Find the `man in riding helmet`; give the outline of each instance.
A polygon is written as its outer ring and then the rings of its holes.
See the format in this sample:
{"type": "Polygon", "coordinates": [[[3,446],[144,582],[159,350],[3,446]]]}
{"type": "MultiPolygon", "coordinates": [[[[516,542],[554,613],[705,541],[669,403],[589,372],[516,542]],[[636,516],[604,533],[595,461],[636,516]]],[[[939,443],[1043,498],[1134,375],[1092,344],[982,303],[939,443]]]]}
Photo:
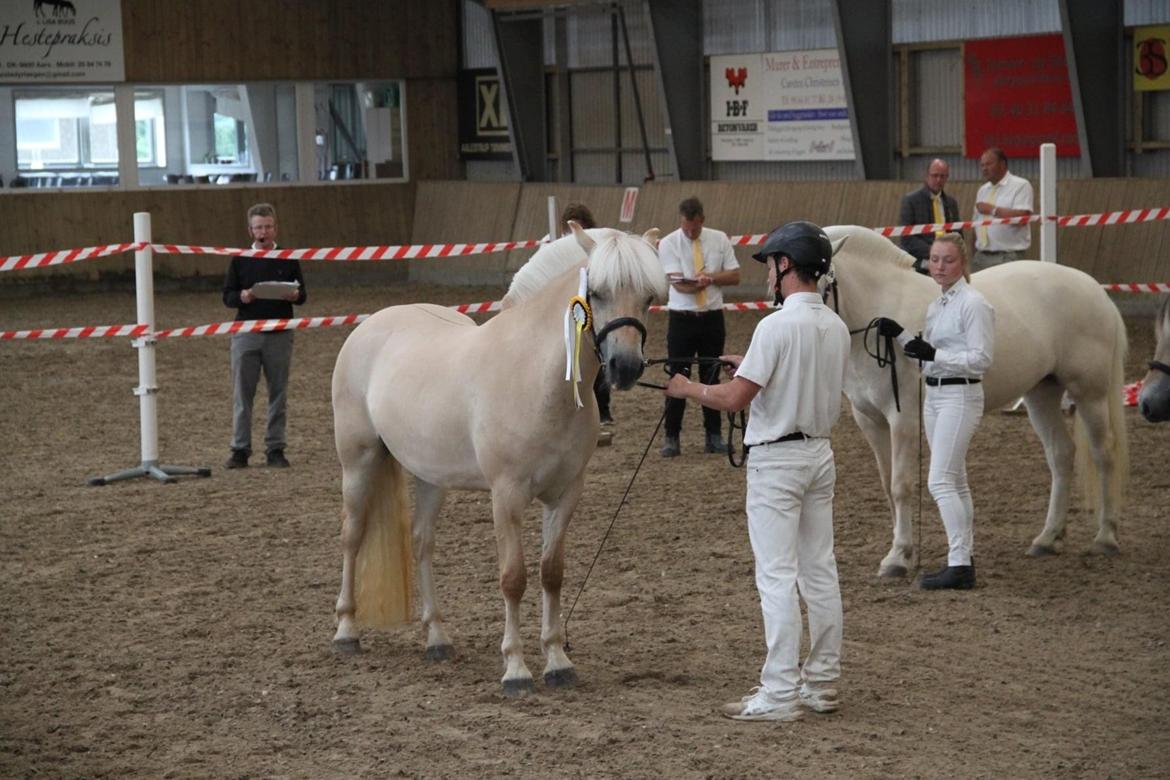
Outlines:
{"type": "Polygon", "coordinates": [[[744,441],[749,446],[746,509],[750,539],[756,563],[756,583],[760,595],[767,650],[759,687],[738,701],[722,706],[722,714],[733,719],[789,721],[802,717],[805,708],[824,713],[837,710],[843,616],[833,544],[833,502],[836,474],[829,436],[839,414],[850,336],[844,322],[823,302],[816,284],[829,271],[833,248],[825,232],[814,223],[799,221],[774,229],[754,258],[768,265],[770,283],[783,307],[758,323],[746,354],[721,356],[734,372],[731,382],[718,385],[697,384],[678,374],[672,377],[666,389],[667,396],[694,400],[721,411],[737,411],[751,405],[744,441]],[[802,635],[800,596],[808,607],[810,651],[802,667],[799,658],[802,635]]]}

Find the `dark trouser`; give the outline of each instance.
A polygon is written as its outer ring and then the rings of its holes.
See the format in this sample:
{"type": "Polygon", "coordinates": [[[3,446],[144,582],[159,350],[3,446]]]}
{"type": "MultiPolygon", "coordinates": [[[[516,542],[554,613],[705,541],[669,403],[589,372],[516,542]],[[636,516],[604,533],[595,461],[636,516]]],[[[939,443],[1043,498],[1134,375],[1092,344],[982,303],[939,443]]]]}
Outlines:
{"type": "Polygon", "coordinates": [[[252,453],[251,423],[254,398],[262,370],[266,378],[268,394],[268,406],[265,447],[269,451],[285,449],[286,409],[287,390],[293,347],[293,331],[239,333],[232,336],[230,344],[231,368],[233,379],[233,434],[230,449],[252,453]]]}
{"type": "MultiPolygon", "coordinates": [[[[725,323],[722,309],[699,313],[669,311],[667,339],[667,352],[670,359],[717,358],[723,353],[725,341],[725,323]]],[[[698,376],[702,383],[710,385],[718,384],[720,367],[716,362],[695,364],[698,374],[693,373],[692,367],[681,362],[677,365],[668,363],[668,373],[683,373],[688,376],[698,376]]],[[[676,437],[680,434],[686,403],[683,399],[666,398],[665,435],[676,437]]],[[[719,411],[703,406],[704,426],[707,434],[721,435],[721,419],[719,411]]]]}

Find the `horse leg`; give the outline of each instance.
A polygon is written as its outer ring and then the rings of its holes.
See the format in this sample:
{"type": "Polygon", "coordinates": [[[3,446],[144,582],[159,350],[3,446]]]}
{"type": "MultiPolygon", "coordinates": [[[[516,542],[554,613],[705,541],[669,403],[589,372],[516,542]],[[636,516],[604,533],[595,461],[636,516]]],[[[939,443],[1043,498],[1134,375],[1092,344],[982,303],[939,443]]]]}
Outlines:
{"type": "Polygon", "coordinates": [[[1058,554],[1057,543],[1064,538],[1074,464],[1075,446],[1061,415],[1061,404],[1064,388],[1056,382],[1046,381],[1038,385],[1026,394],[1024,398],[1031,424],[1041,440],[1051,475],[1050,499],[1044,527],[1040,534],[1032,541],[1028,554],[1034,558],[1058,554]]]}
{"type": "Polygon", "coordinates": [[[898,497],[893,493],[892,477],[894,470],[894,450],[889,422],[880,414],[872,416],[853,406],[853,416],[875,455],[879,471],[879,478],[894,520],[894,539],[891,548],[879,566],[879,577],[904,577],[908,572],[913,550],[913,543],[908,522],[903,522],[899,506],[904,503],[900,483],[898,497]]]}
{"type": "Polygon", "coordinates": [[[376,446],[350,448],[342,456],[342,483],[343,517],[341,533],[342,561],[341,587],[335,608],[337,627],[333,640],[334,651],[345,654],[354,654],[360,652],[359,632],[354,618],[356,603],[354,595],[356,560],[365,531],[369,500],[381,462],[388,456],[379,441],[376,446]]]}
{"type": "Polygon", "coordinates": [[[500,589],[505,601],[505,628],[501,648],[505,669],[501,684],[505,696],[514,697],[524,696],[534,691],[532,676],[524,661],[519,626],[520,601],[526,588],[526,577],[521,530],[521,522],[524,509],[530,499],[518,488],[510,485],[492,487],[493,517],[497,546],[500,589]]]}
{"type": "MultiPolygon", "coordinates": [[[[1110,428],[1109,400],[1101,399],[1085,402],[1077,398],[1077,412],[1088,440],[1090,454],[1097,471],[1098,485],[1096,489],[1097,498],[1098,530],[1090,550],[1094,554],[1115,555],[1121,551],[1116,536],[1120,497],[1115,486],[1118,481],[1117,471],[1120,467],[1114,445],[1109,438],[1116,435],[1110,428]]],[[[1092,478],[1086,472],[1084,476],[1086,483],[1092,478]]]]}
{"type": "Polygon", "coordinates": [[[584,472],[582,472],[552,504],[546,503],[544,509],[542,534],[543,542],[541,562],[541,573],[543,601],[541,644],[547,660],[543,675],[545,684],[550,687],[563,687],[575,685],[577,678],[576,670],[564,651],[564,632],[561,617],[561,593],[563,578],[564,539],[569,522],[584,489],[584,472]]]}
{"type": "Polygon", "coordinates": [[[422,608],[421,620],[427,632],[426,659],[434,661],[451,660],[454,656],[453,646],[443,626],[442,616],[438,608],[435,595],[432,560],[434,545],[434,535],[435,523],[447,491],[435,485],[415,478],[415,512],[413,526],[413,534],[421,604],[422,608]]]}

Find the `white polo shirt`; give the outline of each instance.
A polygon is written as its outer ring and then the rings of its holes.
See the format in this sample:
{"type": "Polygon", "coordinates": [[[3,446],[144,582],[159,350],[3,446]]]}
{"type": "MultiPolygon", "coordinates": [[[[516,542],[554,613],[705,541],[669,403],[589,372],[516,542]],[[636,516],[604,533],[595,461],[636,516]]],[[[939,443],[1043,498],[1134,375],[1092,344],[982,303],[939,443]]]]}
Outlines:
{"type": "Polygon", "coordinates": [[[749,446],[771,441],[799,431],[811,437],[828,437],[840,414],[843,383],[850,343],[848,328],[836,313],[826,306],[818,294],[805,292],[786,296],[782,309],[766,317],[757,325],[747,352],[736,375],[759,385],[761,389],[752,400],[744,440],[749,446]]]}
{"type": "MultiPolygon", "coordinates": [[[[978,189],[976,202],[988,202],[999,208],[1033,210],[1033,188],[1028,180],[1014,175],[1009,170],[997,184],[986,182],[978,189]]],[[[976,249],[987,251],[1022,251],[1030,248],[1031,225],[1002,225],[978,226],[974,229],[976,240],[976,249]]],[[[973,215],[973,220],[977,221],[990,218],[991,215],[980,214],[976,209],[973,215]]]]}
{"type": "MultiPolygon", "coordinates": [[[[694,279],[696,275],[694,266],[693,243],[679,228],[661,240],[658,248],[660,261],[668,278],[694,279]]],[[[721,231],[703,227],[698,240],[703,254],[703,272],[710,275],[718,272],[739,269],[739,265],[727,234],[721,231]]],[[[681,292],[671,285],[669,290],[668,309],[676,311],[700,311],[695,295],[681,292]]],[[[717,310],[722,308],[723,302],[722,288],[718,285],[712,284],[706,288],[706,304],[704,310],[717,310]]]]}

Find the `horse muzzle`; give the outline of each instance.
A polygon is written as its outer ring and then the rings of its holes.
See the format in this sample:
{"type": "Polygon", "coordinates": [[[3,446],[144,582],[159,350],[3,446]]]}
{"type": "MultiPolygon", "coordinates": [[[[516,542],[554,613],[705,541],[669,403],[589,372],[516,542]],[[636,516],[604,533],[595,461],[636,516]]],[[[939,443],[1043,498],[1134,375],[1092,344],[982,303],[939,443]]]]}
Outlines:
{"type": "Polygon", "coordinates": [[[621,390],[627,390],[633,387],[644,371],[644,360],[640,354],[622,352],[614,354],[608,358],[605,364],[606,377],[611,387],[621,390]]]}
{"type": "Polygon", "coordinates": [[[607,322],[595,336],[595,342],[598,346],[599,356],[603,356],[603,362],[609,383],[614,389],[625,390],[632,388],[641,375],[644,369],[643,349],[647,335],[645,327],[640,321],[632,317],[619,317],[607,322]],[[610,338],[618,328],[631,328],[640,335],[640,340],[630,344],[628,339],[624,339],[627,343],[616,343],[618,339],[610,338]]]}

